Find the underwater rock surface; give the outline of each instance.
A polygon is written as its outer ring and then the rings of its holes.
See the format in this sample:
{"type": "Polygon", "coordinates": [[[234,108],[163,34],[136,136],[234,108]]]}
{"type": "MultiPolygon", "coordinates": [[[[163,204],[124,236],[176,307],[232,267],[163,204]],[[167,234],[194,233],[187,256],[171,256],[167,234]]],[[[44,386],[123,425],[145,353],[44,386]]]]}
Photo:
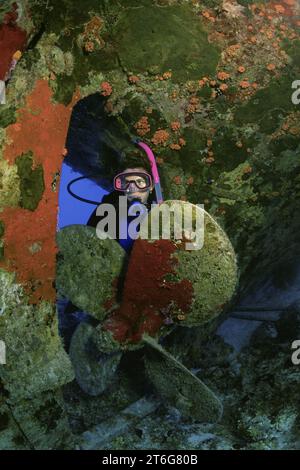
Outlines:
{"type": "Polygon", "coordinates": [[[58,334],[56,309],[48,302],[42,301],[38,306],[30,305],[21,285],[15,282],[15,274],[0,270],[0,299],[1,303],[0,326],[0,338],[5,338],[6,354],[6,365],[1,365],[0,376],[1,396],[0,400],[1,412],[0,441],[2,449],[25,448],[47,449],[58,448],[71,448],[74,444],[64,409],[62,393],[62,385],[74,379],[74,373],[68,356],[64,350],[61,339],[58,334]]]}

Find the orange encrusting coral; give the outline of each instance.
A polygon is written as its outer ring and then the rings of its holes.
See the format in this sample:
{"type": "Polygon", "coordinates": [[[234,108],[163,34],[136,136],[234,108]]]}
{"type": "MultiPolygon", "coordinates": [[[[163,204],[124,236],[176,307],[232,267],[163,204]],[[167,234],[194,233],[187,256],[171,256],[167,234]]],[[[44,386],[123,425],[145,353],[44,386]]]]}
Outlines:
{"type": "Polygon", "coordinates": [[[137,131],[137,133],[139,136],[143,136],[150,132],[150,125],[148,121],[148,117],[146,116],[142,116],[139,120],[134,126],[137,131]]]}
{"type": "Polygon", "coordinates": [[[165,130],[161,129],[158,129],[154,134],[151,140],[154,145],[165,145],[170,136],[169,132],[165,130]]]}
{"type": "Polygon", "coordinates": [[[69,119],[74,105],[79,98],[79,92],[75,92],[72,102],[67,106],[51,102],[52,92],[46,80],[38,80],[33,91],[27,98],[25,107],[19,110],[17,123],[10,125],[6,130],[8,142],[4,150],[4,158],[12,165],[17,156],[29,151],[33,151],[34,165],[43,164],[45,190],[36,210],[32,211],[18,207],[6,207],[0,215],[5,225],[4,244],[4,252],[5,258],[1,261],[0,266],[10,271],[15,271],[17,275],[17,281],[23,284],[29,296],[29,302],[35,303],[41,300],[55,301],[55,289],[53,283],[55,279],[56,246],[55,241],[58,195],[58,189],[54,192],[52,188],[52,181],[55,175],[61,168],[69,119]],[[39,244],[39,251],[31,250],[32,244],[39,244]]]}
{"type": "Polygon", "coordinates": [[[101,94],[104,96],[110,96],[112,93],[112,87],[109,82],[102,82],[100,86],[101,90],[101,94]]]}

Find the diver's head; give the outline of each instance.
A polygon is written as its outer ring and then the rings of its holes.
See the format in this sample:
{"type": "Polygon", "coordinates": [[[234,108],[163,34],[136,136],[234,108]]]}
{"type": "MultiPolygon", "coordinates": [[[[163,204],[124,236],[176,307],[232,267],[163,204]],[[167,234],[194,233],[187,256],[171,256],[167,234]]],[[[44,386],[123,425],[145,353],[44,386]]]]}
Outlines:
{"type": "Polygon", "coordinates": [[[152,194],[154,186],[152,175],[151,165],[144,151],[131,145],[129,150],[120,163],[118,172],[114,179],[114,189],[123,193],[123,194],[127,196],[129,202],[136,200],[146,205],[152,198],[152,194]]]}
{"type": "Polygon", "coordinates": [[[137,167],[130,167],[126,168],[114,178],[114,186],[115,190],[122,191],[127,197],[129,202],[136,200],[144,204],[148,202],[149,195],[153,192],[153,183],[151,175],[147,172],[145,168],[141,166],[137,167]]]}

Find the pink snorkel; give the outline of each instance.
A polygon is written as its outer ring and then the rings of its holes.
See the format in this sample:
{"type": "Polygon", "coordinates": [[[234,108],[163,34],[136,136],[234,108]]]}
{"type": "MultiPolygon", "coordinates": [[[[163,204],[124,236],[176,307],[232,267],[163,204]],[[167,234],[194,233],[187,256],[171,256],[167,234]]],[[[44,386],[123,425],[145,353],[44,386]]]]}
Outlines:
{"type": "Polygon", "coordinates": [[[164,201],[163,200],[161,188],[159,175],[156,163],[155,157],[151,149],[147,144],[137,139],[133,142],[137,144],[142,148],[143,148],[146,153],[151,165],[152,175],[153,177],[157,203],[160,204],[164,201]]]}

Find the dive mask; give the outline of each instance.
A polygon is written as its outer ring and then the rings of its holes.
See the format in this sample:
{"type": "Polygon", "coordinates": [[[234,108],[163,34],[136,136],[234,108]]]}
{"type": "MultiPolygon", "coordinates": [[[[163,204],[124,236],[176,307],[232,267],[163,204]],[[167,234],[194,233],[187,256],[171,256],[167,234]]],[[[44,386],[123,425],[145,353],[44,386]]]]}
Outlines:
{"type": "Polygon", "coordinates": [[[118,191],[134,192],[138,190],[146,190],[150,188],[152,184],[152,178],[148,173],[144,172],[124,172],[115,176],[114,181],[114,189],[118,191]]]}

